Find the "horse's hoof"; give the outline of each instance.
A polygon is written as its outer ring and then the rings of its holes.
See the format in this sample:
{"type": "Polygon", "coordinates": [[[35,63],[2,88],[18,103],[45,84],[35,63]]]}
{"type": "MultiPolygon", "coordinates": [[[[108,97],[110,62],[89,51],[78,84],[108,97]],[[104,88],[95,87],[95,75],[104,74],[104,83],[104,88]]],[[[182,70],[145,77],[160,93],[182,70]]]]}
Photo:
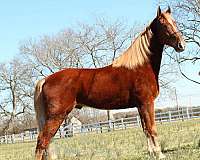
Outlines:
{"type": "Polygon", "coordinates": [[[159,154],[159,159],[165,159],[167,157],[162,153],[159,154]]]}

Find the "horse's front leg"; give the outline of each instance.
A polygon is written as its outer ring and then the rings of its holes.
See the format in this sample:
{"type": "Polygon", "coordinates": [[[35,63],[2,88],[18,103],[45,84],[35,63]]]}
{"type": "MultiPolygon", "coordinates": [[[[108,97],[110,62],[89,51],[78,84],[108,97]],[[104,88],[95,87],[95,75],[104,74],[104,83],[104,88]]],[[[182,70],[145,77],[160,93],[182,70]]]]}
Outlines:
{"type": "Polygon", "coordinates": [[[145,134],[147,138],[147,144],[149,155],[153,155],[153,145],[152,147],[153,144],[151,140],[150,135],[148,132],[147,127],[146,127],[144,119],[141,113],[141,108],[138,108],[139,113],[140,115],[142,127],[145,134]]]}
{"type": "Polygon", "coordinates": [[[151,156],[152,154],[160,159],[161,159],[165,158],[164,154],[161,151],[160,144],[159,146],[158,140],[157,131],[155,123],[155,118],[154,103],[152,102],[147,102],[149,103],[145,103],[139,107],[138,108],[138,109],[140,116],[142,124],[143,130],[146,136],[147,136],[147,140],[148,150],[150,154],[151,156]]]}

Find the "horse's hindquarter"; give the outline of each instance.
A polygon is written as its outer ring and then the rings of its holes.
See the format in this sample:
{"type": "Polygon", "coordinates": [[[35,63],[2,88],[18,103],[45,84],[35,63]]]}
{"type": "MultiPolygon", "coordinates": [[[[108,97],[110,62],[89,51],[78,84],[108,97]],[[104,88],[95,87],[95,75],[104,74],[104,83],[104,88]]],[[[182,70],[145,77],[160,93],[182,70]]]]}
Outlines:
{"type": "Polygon", "coordinates": [[[50,106],[47,106],[47,111],[53,113],[51,114],[55,113],[59,114],[59,113],[63,112],[64,108],[68,109],[70,110],[74,103],[76,99],[76,96],[80,88],[80,80],[79,82],[80,71],[77,69],[67,69],[60,71],[53,74],[45,78],[45,83],[43,87],[43,93],[46,103],[50,106]]]}

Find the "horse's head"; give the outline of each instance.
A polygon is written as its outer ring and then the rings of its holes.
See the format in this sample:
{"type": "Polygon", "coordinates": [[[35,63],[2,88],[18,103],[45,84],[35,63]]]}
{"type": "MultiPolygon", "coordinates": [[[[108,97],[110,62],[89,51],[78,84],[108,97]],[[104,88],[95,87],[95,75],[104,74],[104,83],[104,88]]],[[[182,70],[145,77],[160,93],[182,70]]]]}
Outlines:
{"type": "Polygon", "coordinates": [[[164,45],[168,45],[174,48],[177,52],[181,52],[184,51],[185,47],[185,42],[180,32],[177,27],[175,20],[172,18],[171,11],[170,7],[168,7],[168,8],[165,12],[161,12],[161,10],[159,6],[157,13],[157,17],[154,20],[151,25],[151,28],[152,32],[156,35],[159,42],[160,43],[164,45]]]}

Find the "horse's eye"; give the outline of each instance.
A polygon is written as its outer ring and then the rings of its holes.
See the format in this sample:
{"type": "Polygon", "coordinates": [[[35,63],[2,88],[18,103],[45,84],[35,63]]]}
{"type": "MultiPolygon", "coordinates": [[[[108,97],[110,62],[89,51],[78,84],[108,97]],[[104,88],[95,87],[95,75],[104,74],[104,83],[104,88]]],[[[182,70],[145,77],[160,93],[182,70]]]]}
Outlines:
{"type": "Polygon", "coordinates": [[[167,31],[168,27],[167,25],[163,25],[164,29],[166,29],[167,31]]]}

